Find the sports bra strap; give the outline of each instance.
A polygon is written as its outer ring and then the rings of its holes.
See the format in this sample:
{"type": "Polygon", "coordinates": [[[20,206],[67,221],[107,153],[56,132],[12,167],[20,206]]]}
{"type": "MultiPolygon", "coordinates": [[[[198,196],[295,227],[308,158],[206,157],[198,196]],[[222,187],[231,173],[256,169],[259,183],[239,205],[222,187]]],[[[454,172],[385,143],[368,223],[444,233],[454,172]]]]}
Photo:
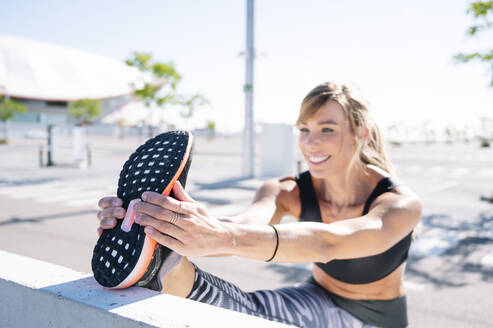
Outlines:
{"type": "Polygon", "coordinates": [[[322,222],[321,212],[320,209],[318,199],[315,193],[312,182],[310,173],[308,170],[297,175],[296,180],[297,185],[298,185],[301,203],[301,208],[300,221],[309,221],[322,222]]]}
{"type": "Polygon", "coordinates": [[[388,177],[385,177],[379,181],[377,185],[368,198],[365,204],[364,209],[362,214],[364,215],[368,213],[371,205],[374,200],[383,193],[388,192],[395,188],[396,184],[388,177]]]}

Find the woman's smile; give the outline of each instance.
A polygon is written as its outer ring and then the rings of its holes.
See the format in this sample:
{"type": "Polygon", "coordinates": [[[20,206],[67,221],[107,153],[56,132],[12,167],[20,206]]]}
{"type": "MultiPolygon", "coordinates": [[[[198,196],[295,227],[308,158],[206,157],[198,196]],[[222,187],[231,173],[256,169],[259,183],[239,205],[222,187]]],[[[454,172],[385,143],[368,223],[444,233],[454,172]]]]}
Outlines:
{"type": "Polygon", "coordinates": [[[310,164],[316,166],[321,165],[328,161],[328,159],[332,156],[308,156],[308,161],[309,159],[310,164]]]}

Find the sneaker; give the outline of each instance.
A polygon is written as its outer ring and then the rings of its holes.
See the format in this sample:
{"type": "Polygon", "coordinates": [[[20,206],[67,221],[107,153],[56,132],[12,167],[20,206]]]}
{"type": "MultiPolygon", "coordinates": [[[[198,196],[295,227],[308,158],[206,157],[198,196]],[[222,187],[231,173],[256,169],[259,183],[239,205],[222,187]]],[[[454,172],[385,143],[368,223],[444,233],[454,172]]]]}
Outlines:
{"type": "Polygon", "coordinates": [[[193,137],[188,131],[172,131],[158,135],[136,149],[124,165],[119,177],[117,196],[123,200],[123,207],[128,211],[124,220],[119,220],[116,226],[112,229],[105,229],[99,238],[93,252],[91,265],[96,281],[104,287],[113,288],[126,288],[136,284],[140,286],[160,291],[162,287],[159,277],[164,275],[163,270],[169,270],[180,262],[181,256],[156,242],[145,234],[143,226],[133,222],[134,213],[133,206],[140,201],[141,195],[146,191],[152,191],[171,196],[174,183],[178,180],[185,187],[187,175],[191,162],[193,137]]]}

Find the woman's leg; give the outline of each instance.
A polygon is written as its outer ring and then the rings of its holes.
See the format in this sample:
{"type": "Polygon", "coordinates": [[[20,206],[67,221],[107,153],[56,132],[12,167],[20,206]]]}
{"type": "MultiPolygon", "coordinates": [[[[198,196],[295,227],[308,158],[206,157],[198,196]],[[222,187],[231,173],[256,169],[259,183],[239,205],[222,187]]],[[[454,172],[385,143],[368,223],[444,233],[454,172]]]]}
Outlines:
{"type": "Polygon", "coordinates": [[[165,268],[161,268],[159,275],[161,282],[162,288],[163,288],[161,292],[168,294],[185,298],[191,291],[194,284],[195,276],[195,267],[186,257],[182,257],[181,261],[175,266],[168,270],[165,268]]]}
{"type": "Polygon", "coordinates": [[[185,259],[179,266],[181,271],[175,271],[168,281],[166,276],[163,283],[179,293],[171,293],[177,296],[185,296],[189,299],[252,315],[266,319],[300,327],[324,327],[338,328],[349,327],[366,328],[370,327],[345,311],[335,306],[326,292],[319,286],[314,283],[306,282],[297,286],[282,288],[274,290],[264,290],[248,293],[244,292],[236,286],[217,277],[201,270],[185,259]],[[188,286],[172,287],[174,283],[184,283],[188,286]],[[190,273],[194,273],[193,283],[190,284],[190,273]],[[177,276],[181,273],[187,278],[177,276]]]}

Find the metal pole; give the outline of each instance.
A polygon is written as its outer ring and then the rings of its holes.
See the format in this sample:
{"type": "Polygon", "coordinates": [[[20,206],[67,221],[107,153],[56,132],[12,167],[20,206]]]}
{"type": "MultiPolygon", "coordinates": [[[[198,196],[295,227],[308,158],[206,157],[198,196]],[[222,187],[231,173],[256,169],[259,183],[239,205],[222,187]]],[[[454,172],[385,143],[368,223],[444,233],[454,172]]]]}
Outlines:
{"type": "Polygon", "coordinates": [[[243,176],[246,178],[250,178],[254,177],[254,127],[253,95],[254,52],[254,0],[247,0],[246,48],[245,54],[246,62],[246,76],[244,88],[245,98],[245,120],[244,127],[243,150],[243,176]]]}
{"type": "Polygon", "coordinates": [[[46,166],[54,166],[55,164],[52,159],[53,144],[52,137],[53,124],[48,124],[47,129],[48,134],[48,138],[47,143],[48,143],[47,148],[47,162],[46,166]]]}

